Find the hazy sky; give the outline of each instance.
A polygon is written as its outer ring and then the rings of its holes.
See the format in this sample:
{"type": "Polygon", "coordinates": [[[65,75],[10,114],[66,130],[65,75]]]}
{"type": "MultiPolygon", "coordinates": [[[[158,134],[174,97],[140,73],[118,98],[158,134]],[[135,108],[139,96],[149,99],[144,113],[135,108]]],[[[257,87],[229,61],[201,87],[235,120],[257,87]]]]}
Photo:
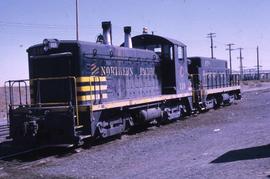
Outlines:
{"type": "MultiPolygon", "coordinates": [[[[240,47],[244,48],[243,53],[243,65],[248,68],[253,68],[256,64],[256,46],[259,45],[261,63],[264,69],[270,69],[270,63],[269,59],[270,53],[269,49],[270,45],[270,25],[269,21],[270,15],[270,0],[143,0],[79,0],[79,16],[80,40],[87,41],[95,41],[97,36],[101,31],[101,22],[105,20],[112,20],[113,44],[120,45],[124,39],[123,26],[129,25],[132,26],[132,35],[137,35],[141,33],[144,26],[148,27],[149,31],[154,31],[155,34],[173,38],[183,42],[188,46],[188,56],[210,56],[210,39],[206,38],[208,33],[215,32],[214,44],[216,48],[213,55],[217,58],[228,59],[228,51],[225,51],[225,44],[233,42],[235,48],[240,47]]],[[[30,46],[37,43],[41,43],[44,38],[75,39],[75,0],[0,0],[0,50],[1,54],[0,61],[0,84],[9,79],[19,79],[28,78],[28,69],[26,49],[30,46]]],[[[234,69],[239,69],[239,51],[232,51],[234,69]]]]}

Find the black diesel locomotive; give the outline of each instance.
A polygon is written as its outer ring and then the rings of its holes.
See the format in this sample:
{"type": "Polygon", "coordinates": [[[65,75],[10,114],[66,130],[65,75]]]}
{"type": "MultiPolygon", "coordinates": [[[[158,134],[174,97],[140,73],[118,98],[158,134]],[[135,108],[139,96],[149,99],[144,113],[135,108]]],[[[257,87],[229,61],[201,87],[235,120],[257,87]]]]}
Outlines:
{"type": "Polygon", "coordinates": [[[120,47],[112,45],[111,22],[102,22],[103,34],[99,36],[96,43],[77,41],[60,41],[56,39],[45,39],[42,44],[34,45],[27,50],[29,62],[29,80],[8,81],[5,86],[9,87],[10,97],[9,113],[10,127],[10,136],[15,143],[54,144],[80,144],[84,139],[100,137],[104,138],[121,133],[132,127],[153,122],[160,123],[178,119],[182,116],[232,103],[233,100],[241,98],[238,76],[229,75],[226,62],[222,60],[211,59],[199,57],[187,58],[186,46],[179,41],[147,33],[130,38],[131,27],[125,27],[125,41],[120,47]],[[19,89],[20,99],[18,104],[14,102],[13,92],[14,88],[19,89]],[[27,97],[22,99],[23,91],[27,97]],[[20,91],[24,84],[25,90],[20,91]]]}

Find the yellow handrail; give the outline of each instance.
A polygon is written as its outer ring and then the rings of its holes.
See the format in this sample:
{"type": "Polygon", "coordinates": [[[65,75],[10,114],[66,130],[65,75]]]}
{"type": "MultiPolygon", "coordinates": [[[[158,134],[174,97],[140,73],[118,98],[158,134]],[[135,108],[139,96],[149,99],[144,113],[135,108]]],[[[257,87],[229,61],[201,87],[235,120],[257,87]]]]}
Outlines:
{"type": "Polygon", "coordinates": [[[74,93],[75,99],[75,105],[76,113],[77,121],[76,121],[78,126],[79,125],[80,125],[79,115],[78,108],[77,92],[77,87],[76,83],[77,85],[76,79],[77,78],[73,77],[74,81],[73,79],[74,83],[74,91],[75,95],[74,93]]]}
{"type": "MultiPolygon", "coordinates": [[[[74,101],[76,117],[76,125],[78,125],[80,124],[79,115],[79,111],[77,95],[77,84],[76,77],[72,76],[66,76],[62,77],[58,77],[40,78],[28,79],[20,80],[8,81],[10,82],[14,83],[13,84],[22,82],[26,82],[28,81],[30,86],[32,85],[34,81],[38,81],[55,80],[73,80],[74,90],[74,97],[75,101],[74,101]]],[[[41,102],[40,100],[38,104],[36,100],[35,103],[31,104],[30,102],[30,106],[36,105],[37,104],[41,106],[48,105],[46,106],[61,105],[69,105],[69,102],[55,102],[39,103],[41,102]]],[[[14,104],[13,106],[19,106],[19,103],[18,105],[14,104]]],[[[14,87],[12,86],[14,85],[10,86],[8,87],[10,88],[14,87]]],[[[27,94],[26,99],[28,96],[27,94]]],[[[30,92],[29,95],[31,95],[30,92]]],[[[70,93],[71,95],[73,94],[71,93],[70,93]]]]}

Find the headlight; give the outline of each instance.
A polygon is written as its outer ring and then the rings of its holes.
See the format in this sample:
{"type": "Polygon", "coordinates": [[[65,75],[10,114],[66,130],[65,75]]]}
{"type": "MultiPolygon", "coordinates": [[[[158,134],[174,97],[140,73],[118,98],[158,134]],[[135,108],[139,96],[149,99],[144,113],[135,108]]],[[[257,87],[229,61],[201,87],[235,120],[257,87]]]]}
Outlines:
{"type": "Polygon", "coordinates": [[[47,51],[51,49],[55,49],[59,47],[59,40],[57,39],[44,39],[43,41],[44,51],[47,51]]]}

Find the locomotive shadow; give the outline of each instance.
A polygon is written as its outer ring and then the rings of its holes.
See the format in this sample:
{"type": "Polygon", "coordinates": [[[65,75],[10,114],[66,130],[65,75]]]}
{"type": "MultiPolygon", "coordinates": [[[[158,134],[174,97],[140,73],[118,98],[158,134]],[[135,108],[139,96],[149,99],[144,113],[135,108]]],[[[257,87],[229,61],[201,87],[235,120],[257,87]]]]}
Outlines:
{"type": "MultiPolygon", "coordinates": [[[[57,158],[68,157],[76,153],[82,149],[89,149],[92,147],[97,146],[115,141],[115,140],[119,139],[121,140],[122,135],[116,135],[106,138],[102,138],[94,140],[85,141],[85,142],[82,146],[76,147],[52,147],[54,146],[48,147],[37,147],[37,150],[32,150],[35,146],[19,146],[13,145],[13,141],[5,141],[1,143],[0,144],[0,161],[9,161],[16,160],[19,162],[30,162],[35,161],[49,157],[53,156],[53,157],[57,158]],[[22,151],[27,151],[29,150],[30,151],[22,154],[16,155],[13,154],[24,152],[22,151]]],[[[143,132],[147,132],[145,131],[150,130],[145,126],[146,127],[139,128],[135,128],[132,130],[125,133],[123,134],[132,135],[137,134],[143,132]]]]}
{"type": "Polygon", "coordinates": [[[116,135],[107,137],[108,138],[98,138],[93,140],[85,141],[84,145],[80,147],[82,147],[84,149],[88,149],[92,147],[97,146],[104,144],[110,143],[111,142],[115,142],[117,140],[121,140],[122,136],[124,135],[128,135],[130,136],[145,132],[149,131],[152,126],[153,128],[153,125],[147,125],[143,126],[136,126],[125,132],[121,134],[116,135]]]}
{"type": "Polygon", "coordinates": [[[237,161],[246,160],[258,159],[265,158],[269,158],[270,156],[270,144],[265,145],[248,148],[241,149],[237,150],[234,150],[227,152],[214,160],[209,163],[224,163],[237,161]]]}
{"type": "Polygon", "coordinates": [[[0,161],[11,161],[16,160],[19,162],[30,162],[38,160],[52,156],[59,158],[69,156],[75,153],[77,152],[73,149],[75,148],[59,147],[43,147],[45,148],[40,147],[35,150],[32,150],[33,148],[25,146],[14,146],[11,140],[6,142],[4,142],[0,143],[0,161]],[[30,151],[28,152],[23,152],[25,151],[30,151]]]}

